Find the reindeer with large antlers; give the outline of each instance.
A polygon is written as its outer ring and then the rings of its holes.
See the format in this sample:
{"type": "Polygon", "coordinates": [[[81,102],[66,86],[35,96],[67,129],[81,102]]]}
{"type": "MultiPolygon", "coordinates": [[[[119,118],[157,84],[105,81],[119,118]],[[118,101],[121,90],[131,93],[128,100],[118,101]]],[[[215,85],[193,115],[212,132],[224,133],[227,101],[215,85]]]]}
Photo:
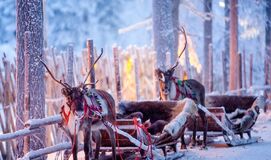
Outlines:
{"type": "MultiPolygon", "coordinates": [[[[190,98],[194,100],[196,104],[200,104],[204,106],[205,102],[205,89],[203,85],[199,82],[193,79],[184,80],[180,80],[179,78],[173,76],[175,69],[179,64],[178,59],[177,60],[174,65],[167,70],[163,71],[159,68],[155,70],[155,73],[159,81],[159,85],[160,99],[163,100],[180,100],[186,98],[184,97],[190,98]]],[[[207,125],[207,122],[204,111],[199,110],[198,113],[202,120],[204,126],[206,126],[204,133],[204,136],[203,141],[204,139],[203,147],[206,147],[207,125]]],[[[187,41],[186,34],[184,28],[180,28],[182,29],[178,29],[184,34],[185,42],[185,44],[183,49],[178,58],[182,55],[185,50],[187,45],[187,41]]],[[[196,142],[196,120],[194,120],[194,128],[193,132],[192,145],[194,146],[196,142]]]]}
{"type": "MultiPolygon", "coordinates": [[[[115,124],[116,119],[115,112],[115,104],[114,100],[110,94],[102,90],[94,89],[88,89],[87,86],[90,85],[85,83],[90,73],[89,72],[83,84],[82,84],[77,87],[73,87],[68,84],[56,79],[50,71],[46,64],[41,60],[42,63],[45,67],[52,78],[58,83],[63,86],[62,90],[61,90],[66,99],[66,105],[63,106],[61,110],[61,114],[63,118],[63,126],[64,130],[70,138],[72,142],[72,149],[73,159],[77,160],[78,142],[78,134],[79,130],[83,130],[84,136],[84,147],[85,159],[88,160],[92,157],[92,130],[96,141],[96,146],[95,159],[98,159],[99,153],[99,149],[101,141],[101,135],[99,131],[103,126],[103,122],[107,121],[115,124]]],[[[113,158],[116,159],[116,143],[115,134],[113,130],[109,127],[105,125],[109,134],[112,146],[112,150],[113,158]]],[[[103,54],[103,49],[100,54],[91,67],[91,69],[103,54]]],[[[69,159],[69,156],[64,157],[69,159]]]]}

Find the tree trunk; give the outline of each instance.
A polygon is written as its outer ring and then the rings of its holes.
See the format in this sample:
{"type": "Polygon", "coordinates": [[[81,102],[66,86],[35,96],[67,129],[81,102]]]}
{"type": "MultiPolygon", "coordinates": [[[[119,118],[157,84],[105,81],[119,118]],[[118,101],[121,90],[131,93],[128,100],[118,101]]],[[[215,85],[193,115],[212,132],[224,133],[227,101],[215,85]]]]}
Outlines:
{"type": "MultiPolygon", "coordinates": [[[[172,43],[173,52],[171,52],[171,56],[170,61],[171,66],[174,65],[178,57],[178,55],[181,53],[178,53],[179,39],[178,29],[179,25],[179,6],[180,0],[173,0],[172,18],[173,24],[173,45],[172,43]]],[[[178,66],[177,68],[176,66],[176,70],[174,74],[175,76],[180,77],[180,66],[178,66]]]]}
{"type": "MultiPolygon", "coordinates": [[[[24,35],[25,31],[29,31],[33,34],[32,38],[33,46],[33,56],[31,57],[32,61],[30,63],[32,68],[30,71],[31,77],[29,87],[31,88],[30,95],[30,103],[32,107],[29,108],[30,112],[30,118],[43,118],[45,115],[44,105],[45,101],[44,96],[44,73],[43,66],[39,62],[39,57],[43,55],[43,4],[42,0],[31,0],[27,1],[21,0],[16,0],[16,38],[17,70],[16,76],[17,92],[16,96],[17,106],[16,110],[17,114],[16,123],[17,130],[22,129],[24,120],[23,117],[24,109],[23,111],[24,99],[24,39],[24,35]]],[[[35,150],[43,147],[45,136],[44,134],[38,134],[34,136],[36,137],[31,136],[30,141],[30,149],[35,150]]],[[[18,148],[17,157],[23,157],[23,142],[22,138],[17,138],[18,148]]]]}
{"type": "Polygon", "coordinates": [[[271,71],[268,69],[271,67],[267,67],[271,65],[271,35],[271,11],[270,13],[271,7],[271,2],[270,0],[266,0],[266,18],[267,16],[266,25],[266,35],[265,40],[266,44],[265,55],[265,82],[266,86],[271,80],[271,76],[270,73],[271,71]],[[269,77],[269,81],[268,79],[269,77]]]}
{"type": "Polygon", "coordinates": [[[238,46],[238,10],[237,8],[238,0],[231,0],[230,3],[230,80],[229,89],[231,90],[235,90],[237,87],[237,80],[236,71],[237,67],[236,65],[236,61],[238,46]]]}
{"type": "Polygon", "coordinates": [[[210,82],[209,78],[209,73],[208,73],[210,69],[209,68],[209,45],[212,44],[212,16],[211,18],[210,13],[212,10],[212,0],[204,0],[204,11],[207,15],[208,19],[205,19],[204,24],[204,65],[205,69],[202,71],[204,71],[203,76],[203,83],[208,93],[209,91],[210,93],[210,86],[209,82],[210,82]]]}
{"type": "Polygon", "coordinates": [[[117,103],[121,101],[122,97],[121,86],[120,71],[119,66],[119,52],[117,47],[113,47],[114,64],[115,72],[115,77],[116,89],[117,103]]]}
{"type": "Polygon", "coordinates": [[[68,45],[68,51],[67,49],[68,57],[68,64],[67,79],[67,83],[72,86],[74,86],[74,81],[73,66],[74,56],[73,49],[73,45],[74,44],[70,43],[68,45]]]}
{"type": "MultiPolygon", "coordinates": [[[[224,77],[225,75],[224,79],[225,77],[224,84],[224,91],[227,91],[229,86],[229,36],[230,22],[231,21],[227,20],[225,22],[224,39],[225,38],[224,44],[225,42],[225,50],[224,55],[225,53],[224,58],[225,68],[224,73],[225,71],[224,77]]],[[[225,17],[228,17],[229,18],[230,9],[229,0],[224,0],[225,4],[224,13],[225,17]]]]}
{"type": "Polygon", "coordinates": [[[92,83],[91,88],[95,88],[96,87],[95,84],[95,70],[94,65],[91,69],[90,67],[93,65],[94,61],[94,49],[93,40],[87,40],[87,54],[88,58],[89,70],[88,72],[90,72],[90,83],[92,83]]]}
{"type": "Polygon", "coordinates": [[[152,2],[153,14],[153,26],[154,44],[155,50],[157,54],[157,61],[156,66],[161,69],[164,70],[166,69],[166,52],[170,52],[171,56],[171,60],[170,61],[172,64],[175,63],[177,55],[178,45],[178,33],[176,25],[178,25],[178,9],[177,4],[180,2],[177,0],[153,0],[152,2]]]}

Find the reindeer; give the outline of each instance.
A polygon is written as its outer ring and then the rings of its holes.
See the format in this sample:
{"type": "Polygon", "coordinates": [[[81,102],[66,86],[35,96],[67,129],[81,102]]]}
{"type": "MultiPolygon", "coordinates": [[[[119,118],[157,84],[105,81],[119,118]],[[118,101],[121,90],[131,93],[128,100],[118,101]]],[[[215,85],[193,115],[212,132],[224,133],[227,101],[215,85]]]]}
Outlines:
{"type": "MultiPolygon", "coordinates": [[[[137,116],[142,117],[142,122],[145,123],[149,120],[151,125],[147,127],[148,132],[152,134],[153,135],[164,130],[164,126],[165,126],[169,123],[170,123],[183,112],[187,112],[187,108],[193,108],[193,112],[192,113],[196,112],[195,108],[197,108],[194,101],[188,98],[184,98],[183,100],[173,101],[141,101],[137,102],[131,101],[123,101],[118,104],[119,117],[123,118],[124,117],[137,116]]],[[[176,127],[176,132],[178,132],[178,135],[177,133],[173,135],[171,140],[176,140],[176,137],[181,137],[181,148],[185,150],[186,147],[184,139],[184,130],[189,122],[189,121],[185,120],[184,119],[185,123],[180,124],[176,127]],[[177,129],[178,127],[181,129],[177,129]]],[[[175,152],[176,150],[176,145],[174,144],[170,146],[174,147],[173,148],[175,152]]],[[[163,149],[164,155],[166,155],[165,148],[165,147],[161,148],[163,149]]],[[[188,116],[189,119],[195,117],[193,116],[188,116]]],[[[159,145],[161,143],[160,142],[164,142],[159,139],[159,145]]]]}
{"type": "MultiPolygon", "coordinates": [[[[63,86],[61,92],[65,97],[66,101],[66,105],[62,106],[61,113],[63,119],[63,126],[64,130],[70,138],[72,142],[72,149],[73,159],[77,160],[78,142],[78,134],[79,130],[83,130],[84,140],[84,147],[85,159],[88,160],[92,157],[92,145],[91,141],[92,137],[92,127],[93,129],[94,137],[96,141],[96,146],[95,159],[98,159],[101,140],[101,135],[99,131],[102,127],[105,121],[112,122],[110,123],[115,124],[116,119],[115,110],[115,104],[114,100],[110,94],[102,90],[96,89],[88,89],[87,86],[90,85],[85,83],[90,73],[89,72],[83,84],[82,84],[77,87],[73,87],[68,84],[56,79],[50,71],[46,64],[41,60],[42,64],[43,64],[50,75],[56,82],[63,86]]],[[[109,127],[105,125],[106,128],[111,140],[112,148],[113,159],[116,159],[116,140],[114,131],[109,127]]],[[[102,50],[99,56],[91,67],[92,68],[102,55],[104,50],[102,50]]],[[[69,155],[64,158],[69,158],[69,155]]]]}
{"type": "MultiPolygon", "coordinates": [[[[157,68],[155,71],[156,77],[158,78],[159,82],[159,88],[160,100],[180,100],[186,98],[184,97],[190,98],[194,100],[196,104],[200,104],[204,106],[205,106],[205,89],[203,85],[199,82],[193,79],[184,80],[180,80],[179,78],[173,76],[175,69],[179,64],[178,60],[177,60],[174,65],[167,70],[165,71],[160,70],[162,69],[157,68]]],[[[198,113],[202,120],[203,124],[206,128],[205,128],[203,136],[204,136],[203,141],[204,142],[202,146],[204,148],[206,147],[207,125],[207,120],[203,111],[199,110],[198,113]]],[[[195,118],[193,125],[194,126],[192,142],[192,146],[195,146],[196,140],[196,120],[195,118]]],[[[178,57],[179,59],[183,52],[184,52],[187,45],[187,41],[186,34],[184,28],[180,29],[183,33],[185,38],[185,45],[182,51],[178,57]]]]}

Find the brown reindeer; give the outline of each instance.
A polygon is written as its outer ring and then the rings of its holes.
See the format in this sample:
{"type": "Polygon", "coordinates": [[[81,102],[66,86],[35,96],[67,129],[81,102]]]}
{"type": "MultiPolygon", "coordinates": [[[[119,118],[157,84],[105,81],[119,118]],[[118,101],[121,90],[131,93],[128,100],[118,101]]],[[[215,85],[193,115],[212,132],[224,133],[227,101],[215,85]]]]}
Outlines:
{"type": "MultiPolygon", "coordinates": [[[[108,121],[115,125],[116,118],[115,111],[115,104],[114,100],[110,94],[102,90],[94,89],[88,89],[86,86],[90,84],[83,84],[77,87],[72,87],[68,84],[56,79],[42,60],[41,61],[43,65],[44,65],[48,72],[54,80],[63,86],[62,90],[61,90],[66,99],[66,105],[62,106],[61,114],[64,120],[63,125],[64,130],[70,138],[72,142],[72,149],[73,159],[77,160],[78,144],[78,134],[79,130],[83,130],[84,140],[84,147],[85,159],[88,160],[92,157],[92,130],[96,141],[96,148],[95,159],[98,159],[101,140],[101,136],[99,130],[103,127],[104,121],[108,121]]],[[[116,159],[116,140],[114,131],[109,127],[105,125],[111,140],[112,148],[113,159],[116,159]]],[[[103,52],[102,52],[98,58],[95,61],[91,68],[93,67],[95,63],[99,60],[103,52]]],[[[68,156],[64,158],[70,158],[68,156]]]]}
{"type": "MultiPolygon", "coordinates": [[[[163,71],[159,68],[155,70],[155,73],[159,81],[159,85],[160,99],[163,100],[180,100],[186,98],[184,97],[190,98],[194,100],[196,104],[200,104],[204,106],[205,106],[205,89],[203,85],[199,82],[193,79],[183,80],[181,80],[173,75],[176,67],[179,65],[178,59],[175,64],[167,70],[163,71]]],[[[202,120],[204,126],[206,127],[204,131],[203,146],[204,147],[206,147],[207,125],[207,120],[203,111],[199,110],[198,113],[200,116],[202,120]]],[[[193,126],[194,126],[192,142],[192,146],[194,146],[196,142],[196,121],[194,121],[193,126]]],[[[184,28],[181,28],[181,30],[184,34],[185,40],[185,45],[181,53],[178,57],[180,57],[185,50],[185,49],[187,45],[187,40],[184,28]]]]}

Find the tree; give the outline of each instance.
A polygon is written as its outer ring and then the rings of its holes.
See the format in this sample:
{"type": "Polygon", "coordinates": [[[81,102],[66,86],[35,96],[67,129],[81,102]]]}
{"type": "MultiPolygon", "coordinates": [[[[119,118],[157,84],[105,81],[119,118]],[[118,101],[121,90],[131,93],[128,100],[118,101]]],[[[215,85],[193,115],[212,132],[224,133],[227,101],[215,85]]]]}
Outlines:
{"type": "MultiPolygon", "coordinates": [[[[22,113],[28,112],[28,111],[23,108],[24,104],[29,104],[29,117],[30,119],[37,118],[42,118],[45,116],[45,112],[44,79],[44,71],[43,67],[39,61],[39,57],[42,57],[43,53],[43,0],[16,0],[16,38],[17,70],[16,74],[17,94],[16,100],[17,102],[16,110],[17,114],[16,122],[17,130],[24,128],[23,127],[23,122],[27,120],[26,118],[25,120],[22,113]],[[29,68],[32,68],[25,72],[30,74],[29,75],[25,75],[24,70],[25,61],[24,56],[24,52],[28,50],[25,47],[24,35],[26,31],[31,32],[29,43],[31,49],[29,50],[30,56],[29,68]],[[29,100],[24,101],[25,88],[24,84],[29,85],[29,100]],[[23,79],[27,76],[29,76],[29,81],[28,83],[23,79]]],[[[30,140],[29,145],[31,150],[36,150],[43,147],[45,140],[45,131],[40,133],[34,136],[30,136],[30,140]]],[[[17,142],[18,148],[17,157],[23,156],[23,146],[23,141],[20,137],[17,142]]]]}
{"type": "Polygon", "coordinates": [[[153,0],[152,2],[153,14],[153,25],[154,45],[157,56],[157,67],[161,68],[163,70],[167,69],[166,68],[166,52],[170,52],[171,56],[170,57],[170,61],[172,65],[176,60],[178,47],[178,33],[177,29],[178,25],[178,7],[175,7],[179,5],[179,0],[153,0]]]}
{"type": "Polygon", "coordinates": [[[98,29],[100,34],[101,39],[101,44],[106,44],[109,40],[109,36],[106,35],[112,34],[113,36],[117,36],[118,30],[120,27],[121,21],[120,17],[120,13],[122,9],[122,1],[120,0],[109,1],[107,0],[100,0],[96,2],[94,15],[93,16],[97,17],[97,23],[99,27],[98,29]]]}
{"type": "Polygon", "coordinates": [[[265,29],[266,30],[265,41],[266,45],[265,52],[265,78],[266,76],[265,81],[266,86],[269,82],[270,83],[271,76],[270,72],[271,72],[269,69],[270,69],[271,62],[270,64],[271,56],[271,11],[270,13],[271,9],[271,2],[270,0],[266,0],[266,19],[267,17],[265,29]],[[269,77],[269,81],[268,83],[268,79],[269,77]]]}
{"type": "Polygon", "coordinates": [[[230,3],[230,70],[229,85],[229,89],[232,90],[236,89],[237,87],[237,83],[236,69],[237,71],[236,61],[238,46],[238,37],[237,39],[238,33],[238,10],[237,8],[238,0],[231,0],[230,3]]]}
{"type": "MultiPolygon", "coordinates": [[[[229,31],[230,25],[229,20],[225,20],[225,26],[224,35],[225,41],[224,39],[225,49],[225,53],[224,51],[225,57],[224,55],[225,59],[225,72],[224,76],[225,76],[223,87],[224,85],[224,91],[228,90],[229,80],[228,81],[229,75],[228,77],[229,69],[229,31]]],[[[225,5],[224,12],[225,17],[229,17],[230,10],[229,1],[230,0],[226,0],[224,1],[225,5]]]]}
{"type": "Polygon", "coordinates": [[[203,81],[205,88],[209,90],[209,79],[210,77],[208,76],[210,71],[209,66],[210,62],[209,61],[209,52],[210,47],[209,47],[212,43],[212,17],[210,16],[212,9],[212,0],[204,0],[204,12],[206,13],[207,17],[204,21],[204,65],[205,69],[202,71],[204,71],[203,76],[203,81]]]}

